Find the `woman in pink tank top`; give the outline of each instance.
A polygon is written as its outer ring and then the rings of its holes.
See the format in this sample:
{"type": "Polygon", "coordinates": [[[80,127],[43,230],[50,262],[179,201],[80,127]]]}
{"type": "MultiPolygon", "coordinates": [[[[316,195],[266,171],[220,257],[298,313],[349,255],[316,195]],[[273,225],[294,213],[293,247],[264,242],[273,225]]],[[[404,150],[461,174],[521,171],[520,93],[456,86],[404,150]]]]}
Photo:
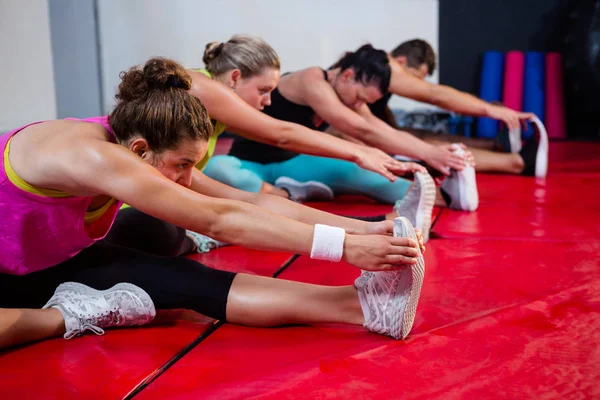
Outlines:
{"type": "MultiPolygon", "coordinates": [[[[414,231],[404,229],[406,238],[393,238],[391,222],[371,223],[336,216],[308,208],[273,196],[235,191],[207,178],[193,166],[203,159],[213,129],[202,102],[190,94],[191,78],[175,61],[157,58],[121,74],[116,106],[108,118],[49,121],[29,125],[0,137],[0,149],[3,153],[0,180],[0,348],[64,333],[67,339],[88,329],[100,334],[104,327],[145,324],[155,316],[155,309],[189,308],[222,321],[255,326],[271,326],[287,323],[340,322],[364,325],[368,329],[400,338],[400,333],[374,325],[391,305],[377,302],[376,287],[386,291],[391,302],[396,288],[382,288],[378,280],[398,282],[383,274],[410,273],[406,266],[423,265],[414,231]],[[183,251],[180,243],[170,257],[101,240],[111,228],[122,201],[180,232],[183,228],[203,233],[222,241],[267,250],[288,252],[336,261],[342,259],[362,269],[381,272],[364,275],[356,286],[322,287],[212,269],[178,255],[183,251]],[[223,198],[236,196],[240,201],[223,198]]],[[[155,234],[156,244],[165,240],[166,229],[155,234]]],[[[130,226],[130,235],[136,235],[140,227],[130,226]]],[[[395,307],[411,308],[394,301],[395,307]]],[[[214,101],[208,93],[205,102],[214,101]]],[[[399,325],[386,321],[387,327],[399,325]]]]}

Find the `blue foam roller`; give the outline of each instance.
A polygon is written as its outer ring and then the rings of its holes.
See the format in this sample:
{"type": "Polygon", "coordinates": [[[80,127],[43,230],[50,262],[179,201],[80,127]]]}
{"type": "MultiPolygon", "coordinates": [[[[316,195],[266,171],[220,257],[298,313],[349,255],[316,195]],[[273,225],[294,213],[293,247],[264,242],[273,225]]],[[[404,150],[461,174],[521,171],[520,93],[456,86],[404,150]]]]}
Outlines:
{"type": "Polygon", "coordinates": [[[461,117],[459,116],[451,116],[448,121],[449,121],[449,133],[452,134],[457,134],[458,123],[459,124],[461,120],[461,117]]]}
{"type": "MultiPolygon", "coordinates": [[[[543,123],[545,121],[544,114],[545,100],[544,93],[545,87],[545,78],[544,74],[545,68],[545,55],[541,52],[528,52],[525,56],[525,73],[524,82],[523,105],[523,111],[535,113],[543,123]]],[[[530,137],[533,133],[532,127],[528,123],[528,129],[523,134],[524,138],[530,137]]]]}
{"type": "MultiPolygon", "coordinates": [[[[481,74],[480,93],[480,98],[489,102],[501,100],[502,92],[503,73],[504,63],[504,54],[500,52],[490,51],[484,53],[483,58],[481,74]]],[[[495,138],[498,131],[498,121],[484,117],[479,117],[477,125],[477,136],[487,138],[495,138]]]]}
{"type": "Polygon", "coordinates": [[[468,116],[464,116],[462,119],[462,121],[464,124],[463,131],[463,135],[466,137],[471,137],[471,127],[473,123],[474,120],[473,117],[468,116]]]}

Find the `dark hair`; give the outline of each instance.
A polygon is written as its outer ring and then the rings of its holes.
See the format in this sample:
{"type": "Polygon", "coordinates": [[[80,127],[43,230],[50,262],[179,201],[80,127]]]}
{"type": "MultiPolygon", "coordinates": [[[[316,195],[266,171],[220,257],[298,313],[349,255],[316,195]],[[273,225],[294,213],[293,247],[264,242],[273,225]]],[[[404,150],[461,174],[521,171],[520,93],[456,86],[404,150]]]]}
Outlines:
{"type": "Polygon", "coordinates": [[[264,68],[269,68],[280,69],[280,61],[278,56],[274,49],[262,39],[257,37],[246,35],[234,35],[228,41],[223,43],[217,42],[208,43],[205,47],[203,58],[206,68],[213,76],[218,76],[222,74],[235,69],[239,69],[243,78],[250,78],[261,74],[264,68]]]}
{"type": "Polygon", "coordinates": [[[371,44],[365,44],[354,52],[348,52],[338,61],[331,68],[340,68],[342,72],[351,68],[355,71],[355,80],[366,85],[376,85],[380,92],[384,94],[388,91],[391,75],[391,68],[389,64],[389,60],[387,54],[382,50],[375,49],[371,44]]]}
{"type": "Polygon", "coordinates": [[[151,149],[158,153],[164,150],[175,149],[183,138],[188,138],[194,140],[207,140],[211,137],[213,130],[207,111],[200,100],[192,95],[188,91],[191,87],[192,80],[184,68],[176,62],[165,58],[152,58],[141,68],[137,66],[120,73],[121,81],[116,95],[117,103],[109,118],[109,123],[118,141],[122,143],[139,136],[147,140],[151,149]]]}
{"type": "Polygon", "coordinates": [[[406,57],[408,66],[412,68],[419,68],[421,65],[426,64],[428,69],[428,74],[432,75],[436,68],[436,55],[431,45],[423,39],[414,39],[402,43],[393,50],[392,50],[391,55],[395,58],[401,56],[406,57]]]}

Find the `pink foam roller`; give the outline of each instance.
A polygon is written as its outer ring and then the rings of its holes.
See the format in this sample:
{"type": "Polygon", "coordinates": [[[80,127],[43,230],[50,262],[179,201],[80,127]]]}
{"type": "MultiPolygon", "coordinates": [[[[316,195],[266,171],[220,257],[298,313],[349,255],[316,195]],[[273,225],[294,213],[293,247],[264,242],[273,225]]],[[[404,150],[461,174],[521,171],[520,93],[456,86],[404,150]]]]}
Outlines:
{"type": "Polygon", "coordinates": [[[545,124],[549,138],[566,139],[565,111],[563,93],[562,68],[562,58],[560,53],[546,53],[546,69],[545,90],[546,94],[545,103],[545,113],[546,119],[545,124]]]}
{"type": "Polygon", "coordinates": [[[517,51],[511,51],[506,53],[505,62],[505,68],[503,94],[503,102],[505,106],[518,111],[522,111],[523,95],[524,69],[525,61],[524,53],[517,51]]]}

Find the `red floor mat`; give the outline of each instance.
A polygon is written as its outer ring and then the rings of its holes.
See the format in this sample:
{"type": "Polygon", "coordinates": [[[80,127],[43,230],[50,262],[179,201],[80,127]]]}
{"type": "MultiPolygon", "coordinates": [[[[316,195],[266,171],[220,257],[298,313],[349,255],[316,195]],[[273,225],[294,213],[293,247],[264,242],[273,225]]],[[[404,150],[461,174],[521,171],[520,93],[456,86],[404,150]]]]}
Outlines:
{"type": "Polygon", "coordinates": [[[111,399],[123,397],[137,384],[170,359],[209,326],[210,322],[198,323],[178,321],[175,325],[111,331],[107,335],[99,337],[89,335],[73,340],[56,339],[18,349],[0,356],[0,391],[2,399],[111,399]]]}
{"type": "Polygon", "coordinates": [[[522,398],[595,398],[599,396],[598,344],[600,320],[598,309],[600,305],[599,280],[590,285],[500,310],[423,334],[413,335],[408,341],[398,342],[350,329],[334,327],[290,328],[263,330],[226,326],[218,330],[195,351],[204,353],[202,358],[185,358],[139,396],[143,399],[177,398],[182,399],[210,398],[229,399],[261,398],[292,399],[358,398],[362,399],[497,398],[511,399],[522,398]]]}
{"type": "Polygon", "coordinates": [[[479,209],[475,213],[459,212],[445,212],[438,220],[434,228],[435,233],[446,238],[465,237],[522,239],[531,240],[594,240],[600,236],[600,224],[595,223],[598,209],[598,199],[600,195],[600,173],[597,177],[571,178],[549,177],[545,183],[545,187],[541,187],[532,179],[527,180],[519,177],[495,177],[495,181],[488,177],[480,180],[480,192],[486,193],[487,189],[486,182],[492,182],[490,191],[498,194],[494,197],[488,193],[482,196],[479,209]],[[510,193],[502,194],[500,181],[504,182],[505,190],[510,187],[510,193]]]}
{"type": "Polygon", "coordinates": [[[386,344],[370,351],[358,352],[351,357],[335,354],[301,369],[297,366],[285,366],[278,372],[253,382],[261,399],[320,398],[407,399],[597,399],[600,395],[599,345],[600,333],[600,279],[581,287],[577,287],[528,303],[504,309],[458,324],[443,327],[425,335],[416,335],[406,342],[386,344]],[[260,383],[269,378],[268,389],[263,391],[260,383]]]}
{"type": "MultiPolygon", "coordinates": [[[[160,367],[212,325],[213,320],[190,312],[185,315],[193,321],[178,321],[174,324],[145,328],[110,331],[106,336],[87,335],[73,340],[56,339],[29,346],[0,355],[0,392],[5,399],[23,398],[90,399],[121,398],[131,391],[136,385],[160,367]]],[[[226,270],[271,276],[292,256],[285,253],[271,253],[232,247],[226,247],[210,253],[192,256],[196,260],[210,266],[226,270]]]]}
{"type": "MultiPolygon", "coordinates": [[[[600,184],[595,173],[571,175],[562,172],[542,182],[529,178],[506,176],[480,176],[481,209],[472,214],[444,210],[434,230],[451,239],[432,239],[428,245],[426,278],[413,332],[407,341],[397,342],[362,331],[360,327],[334,326],[255,329],[224,325],[140,395],[145,399],[164,398],[175,394],[179,398],[563,398],[592,398],[600,396],[599,371],[596,367],[600,361],[600,239],[597,223],[600,211],[595,205],[600,184]]],[[[311,261],[303,256],[283,272],[281,278],[328,285],[350,284],[359,272],[349,265],[311,261]]],[[[339,213],[372,215],[381,211],[374,205],[357,207],[352,200],[339,204],[324,203],[318,207],[339,213]]],[[[576,168],[566,161],[560,168],[567,170],[576,168]]],[[[596,160],[588,159],[585,166],[596,165],[596,160]]]]}
{"type": "Polygon", "coordinates": [[[551,142],[550,145],[549,157],[551,161],[549,165],[551,173],[596,173],[600,172],[600,143],[596,142],[591,143],[587,142],[551,142]]]}
{"type": "Polygon", "coordinates": [[[478,175],[477,179],[480,189],[480,203],[497,202],[507,203],[509,207],[515,203],[525,207],[535,207],[546,206],[559,207],[568,210],[583,208],[595,208],[598,203],[595,199],[600,196],[600,188],[597,184],[600,179],[600,172],[594,173],[570,175],[552,175],[544,180],[535,180],[531,178],[516,176],[500,177],[493,175],[478,175]]]}
{"type": "MultiPolygon", "coordinates": [[[[264,394],[294,398],[320,398],[328,391],[344,398],[368,398],[372,388],[385,398],[395,398],[393,381],[398,374],[409,380],[412,368],[421,371],[422,379],[408,397],[428,396],[449,389],[446,381],[427,382],[425,372],[442,368],[442,361],[448,363],[449,370],[441,370],[455,386],[463,379],[451,372],[452,365],[458,365],[474,374],[488,373],[492,375],[508,367],[506,378],[532,373],[528,370],[546,360],[545,371],[561,372],[564,364],[577,361],[582,353],[576,351],[577,345],[559,345],[547,348],[544,360],[534,355],[521,364],[515,360],[528,340],[540,340],[532,347],[547,346],[553,336],[568,342],[572,333],[568,325],[581,324],[575,329],[582,330],[584,320],[600,321],[600,294],[594,287],[599,285],[600,243],[559,243],[548,249],[546,243],[537,242],[461,240],[432,241],[426,257],[427,272],[415,325],[408,341],[398,342],[362,331],[361,327],[329,326],[315,328],[299,327],[267,330],[225,326],[221,328],[141,394],[141,398],[163,398],[174,392],[183,398],[241,398],[264,394]],[[512,352],[504,349],[512,341],[506,338],[488,339],[504,329],[513,335],[515,330],[525,337],[512,352]],[[546,362],[553,352],[559,352],[556,363],[546,362]],[[315,392],[314,379],[327,382],[315,392]],[[503,356],[490,358],[490,348],[503,356]],[[428,358],[419,366],[421,351],[428,358]],[[490,257],[505,248],[503,257],[490,257]],[[587,315],[571,316],[580,309],[587,315]],[[566,347],[575,353],[560,354],[566,347]],[[463,351],[466,358],[453,360],[463,351]],[[355,379],[363,382],[354,387],[355,379]],[[586,293],[595,295],[588,300],[586,293]]],[[[359,271],[350,265],[328,263],[302,258],[289,267],[280,277],[305,282],[332,285],[351,284],[359,271]]],[[[596,374],[589,374],[599,355],[589,357],[581,367],[586,374],[579,382],[586,390],[590,388],[596,374]]],[[[580,333],[587,338],[586,348],[597,349],[590,344],[600,340],[600,326],[580,333]]],[[[511,383],[528,389],[534,380],[511,383]]],[[[539,372],[536,385],[543,380],[545,372],[539,372]]],[[[462,390],[466,396],[479,386],[462,390]]],[[[567,386],[556,393],[568,395],[567,386]]]]}
{"type": "MultiPolygon", "coordinates": [[[[472,214],[444,210],[433,230],[444,238],[429,241],[426,256],[426,277],[413,331],[406,341],[396,341],[364,331],[361,327],[337,325],[260,329],[223,325],[135,397],[144,399],[185,398],[366,398],[466,398],[542,398],[600,398],[600,209],[596,204],[600,194],[600,143],[551,143],[551,169],[546,181],[512,176],[478,175],[481,209],[472,214]]],[[[114,398],[121,397],[201,332],[202,322],[179,321],[176,325],[110,332],[104,337],[87,336],[73,341],[53,340],[0,355],[0,393],[7,398],[114,398]]],[[[204,263],[224,269],[269,275],[290,259],[290,254],[270,254],[231,247],[194,258],[204,263]]],[[[321,284],[337,285],[350,284],[360,271],[348,265],[319,262],[300,257],[281,274],[281,278],[321,284]]],[[[345,197],[334,203],[321,203],[314,206],[347,215],[374,215],[389,212],[390,206],[362,204],[359,198],[345,197]]]]}

